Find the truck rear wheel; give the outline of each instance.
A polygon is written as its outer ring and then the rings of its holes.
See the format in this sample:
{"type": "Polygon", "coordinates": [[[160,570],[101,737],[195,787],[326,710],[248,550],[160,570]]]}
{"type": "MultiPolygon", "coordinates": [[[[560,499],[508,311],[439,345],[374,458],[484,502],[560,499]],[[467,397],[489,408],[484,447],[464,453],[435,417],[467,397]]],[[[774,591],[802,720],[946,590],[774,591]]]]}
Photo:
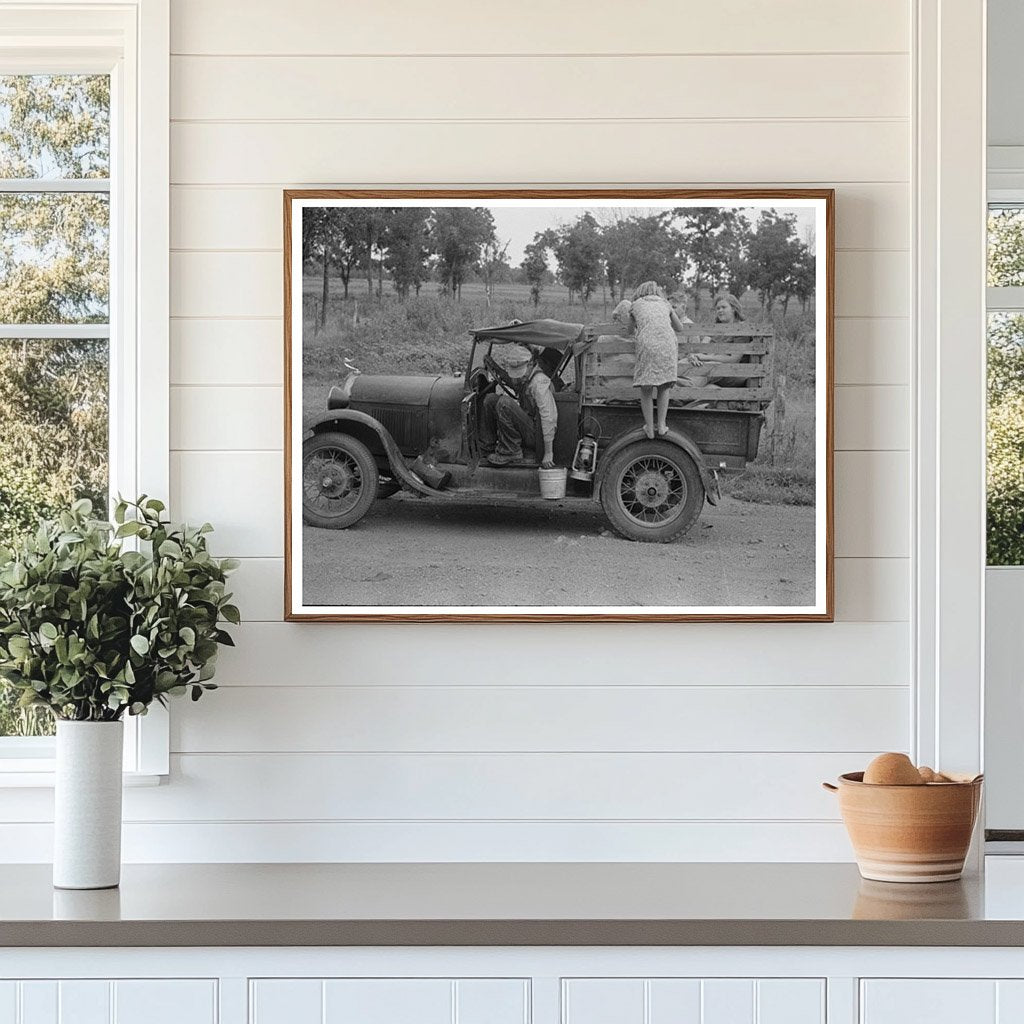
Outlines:
{"type": "Polygon", "coordinates": [[[631,444],[613,457],[602,482],[600,496],[602,507],[612,527],[622,536],[635,541],[658,543],[671,542],[686,533],[698,518],[703,507],[705,493],[698,469],[689,455],[670,442],[651,440],[631,444]]]}
{"type": "Polygon", "coordinates": [[[368,512],[377,495],[379,483],[379,469],[372,454],[361,441],[344,433],[322,433],[306,440],[303,445],[303,519],[306,524],[324,528],[343,529],[354,525],[368,512]]]}

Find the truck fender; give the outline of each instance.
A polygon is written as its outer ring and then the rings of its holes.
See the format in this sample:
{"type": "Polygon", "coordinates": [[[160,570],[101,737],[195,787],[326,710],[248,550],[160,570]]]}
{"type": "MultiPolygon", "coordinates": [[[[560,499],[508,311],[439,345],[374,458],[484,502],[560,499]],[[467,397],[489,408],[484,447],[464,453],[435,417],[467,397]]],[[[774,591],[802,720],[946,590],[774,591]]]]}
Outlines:
{"type": "Polygon", "coordinates": [[[368,431],[375,435],[383,449],[393,476],[398,480],[404,489],[421,496],[427,496],[437,493],[425,485],[418,477],[409,470],[399,448],[387,429],[375,418],[361,411],[346,409],[334,409],[321,414],[305,424],[304,436],[333,432],[347,433],[366,443],[368,431]]]}
{"type": "MultiPolygon", "coordinates": [[[[667,434],[656,439],[671,443],[682,449],[693,461],[700,475],[708,503],[715,506],[719,503],[720,493],[717,474],[707,466],[704,457],[699,448],[690,438],[676,430],[670,428],[667,434]]],[[[593,486],[593,495],[595,500],[599,500],[600,489],[612,458],[628,445],[648,439],[641,426],[617,437],[608,447],[599,452],[598,467],[593,486]]]]}

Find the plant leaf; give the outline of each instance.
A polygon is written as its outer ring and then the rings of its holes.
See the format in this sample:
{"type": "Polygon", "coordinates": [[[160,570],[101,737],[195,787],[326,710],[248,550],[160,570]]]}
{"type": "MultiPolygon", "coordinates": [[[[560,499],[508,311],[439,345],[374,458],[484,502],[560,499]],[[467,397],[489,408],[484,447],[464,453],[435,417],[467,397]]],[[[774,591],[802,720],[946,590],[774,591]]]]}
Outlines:
{"type": "Polygon", "coordinates": [[[181,546],[176,542],[170,539],[166,539],[160,544],[158,552],[162,557],[171,557],[179,559],[183,557],[183,552],[181,546]]]}
{"type": "Polygon", "coordinates": [[[30,643],[27,637],[20,635],[14,635],[7,641],[7,646],[12,656],[20,658],[28,654],[30,650],[30,643]]]}

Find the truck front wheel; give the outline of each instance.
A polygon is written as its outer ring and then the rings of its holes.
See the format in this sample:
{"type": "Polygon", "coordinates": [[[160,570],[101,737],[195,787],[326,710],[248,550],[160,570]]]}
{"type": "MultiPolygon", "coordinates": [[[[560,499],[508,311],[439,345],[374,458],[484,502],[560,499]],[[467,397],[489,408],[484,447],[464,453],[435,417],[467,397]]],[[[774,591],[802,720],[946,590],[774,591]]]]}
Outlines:
{"type": "Polygon", "coordinates": [[[342,529],[354,525],[368,512],[378,494],[379,470],[372,454],[361,441],[344,433],[322,433],[306,440],[303,445],[303,520],[308,525],[325,528],[342,529]]]}
{"type": "Polygon", "coordinates": [[[686,533],[698,518],[706,496],[699,472],[691,457],[675,445],[665,441],[651,440],[631,444],[613,457],[602,482],[600,493],[602,507],[612,527],[622,536],[635,541],[659,543],[671,542],[686,533]]]}

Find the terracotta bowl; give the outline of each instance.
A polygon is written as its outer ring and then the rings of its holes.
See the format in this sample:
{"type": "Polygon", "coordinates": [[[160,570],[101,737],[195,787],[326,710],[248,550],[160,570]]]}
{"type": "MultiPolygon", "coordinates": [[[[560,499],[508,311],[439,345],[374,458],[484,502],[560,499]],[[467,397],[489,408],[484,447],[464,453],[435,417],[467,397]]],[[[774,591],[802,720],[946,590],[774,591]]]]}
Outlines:
{"type": "Polygon", "coordinates": [[[825,788],[838,793],[841,814],[852,843],[860,872],[864,878],[878,881],[922,883],[957,880],[961,875],[980,806],[982,777],[964,777],[963,781],[920,785],[876,785],[863,783],[863,772],[841,774],[838,786],[823,784],[825,788]]]}

